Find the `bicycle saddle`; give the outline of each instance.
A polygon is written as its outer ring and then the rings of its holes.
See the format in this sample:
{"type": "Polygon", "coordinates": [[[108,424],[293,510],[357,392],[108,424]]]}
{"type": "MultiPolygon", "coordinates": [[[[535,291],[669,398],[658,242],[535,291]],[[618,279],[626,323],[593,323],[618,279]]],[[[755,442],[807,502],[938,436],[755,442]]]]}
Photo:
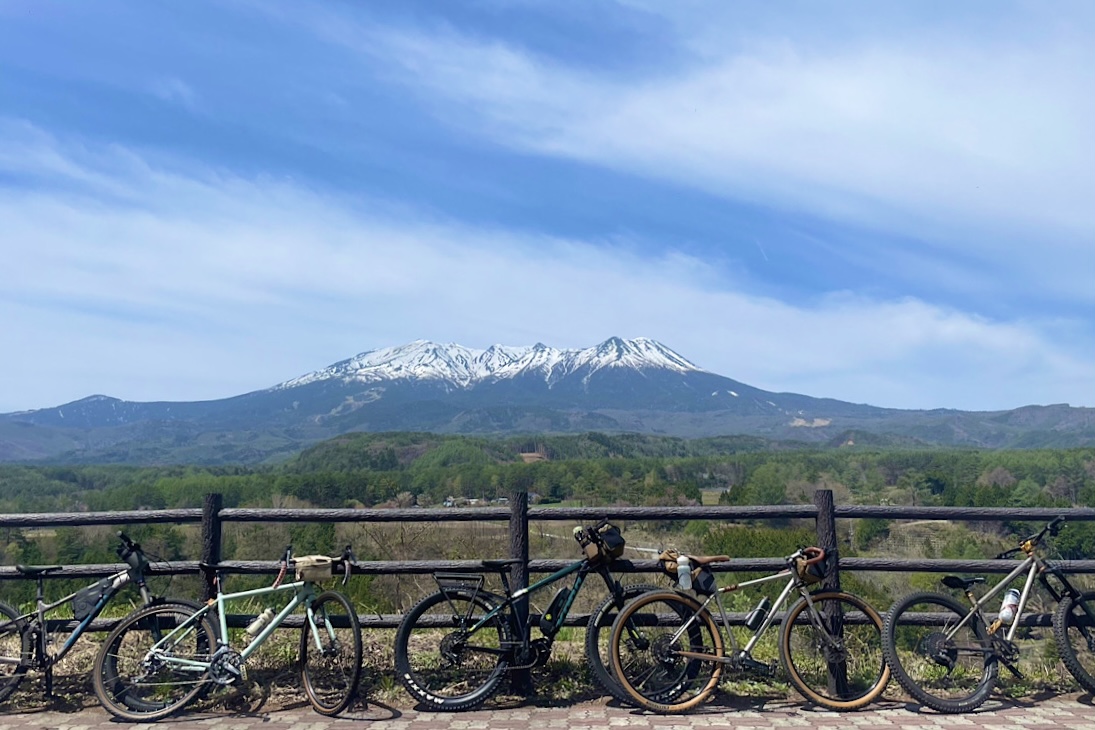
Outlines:
{"type": "Polygon", "coordinates": [[[64,567],[60,565],[42,566],[32,566],[18,565],[15,566],[18,572],[30,576],[43,575],[50,572],[61,570],[64,567]]]}
{"type": "Polygon", "coordinates": [[[950,575],[941,579],[941,581],[946,587],[954,589],[969,590],[972,585],[985,582],[985,577],[972,577],[966,578],[950,575]]]}

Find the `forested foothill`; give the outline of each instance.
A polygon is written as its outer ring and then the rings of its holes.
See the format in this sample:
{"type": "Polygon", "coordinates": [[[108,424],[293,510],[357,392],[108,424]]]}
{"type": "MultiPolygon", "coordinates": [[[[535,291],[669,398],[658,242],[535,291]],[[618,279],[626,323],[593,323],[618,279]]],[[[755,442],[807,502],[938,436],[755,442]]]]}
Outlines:
{"type": "MultiPolygon", "coordinates": [[[[199,507],[206,492],[222,493],[225,507],[443,507],[474,509],[524,489],[536,504],[562,505],[810,504],[816,489],[832,489],[837,504],[1047,507],[1095,506],[1095,448],[992,451],[850,446],[821,448],[749,437],[695,439],[590,433],[577,436],[483,438],[417,433],[362,433],[342,436],[317,445],[278,466],[159,467],[0,465],[0,510],[6,513],[99,511],[199,507]]],[[[352,540],[361,559],[392,559],[505,557],[507,548],[504,523],[466,523],[441,530],[432,525],[229,524],[224,537],[225,558],[274,559],[277,545],[291,542],[302,552],[332,550],[341,540],[352,540]]],[[[905,557],[987,558],[1031,525],[1003,523],[933,523],[870,519],[840,521],[842,555],[896,554],[905,557]]],[[[626,524],[629,543],[654,548],[667,545],[744,557],[773,557],[814,541],[812,520],[782,520],[747,524],[656,522],[626,524]]],[[[113,534],[108,528],[4,529],[5,562],[113,563],[113,534]]],[[[131,529],[164,559],[195,559],[197,526],[156,525],[131,529]]],[[[386,577],[370,580],[369,602],[379,610],[400,609],[417,589],[415,580],[386,577]]],[[[1095,557],[1095,523],[1074,523],[1062,532],[1055,545],[1064,557],[1095,557]]],[[[572,557],[574,547],[545,527],[533,547],[538,557],[572,557]]],[[[887,580],[877,580],[866,591],[882,599],[887,580]]]]}

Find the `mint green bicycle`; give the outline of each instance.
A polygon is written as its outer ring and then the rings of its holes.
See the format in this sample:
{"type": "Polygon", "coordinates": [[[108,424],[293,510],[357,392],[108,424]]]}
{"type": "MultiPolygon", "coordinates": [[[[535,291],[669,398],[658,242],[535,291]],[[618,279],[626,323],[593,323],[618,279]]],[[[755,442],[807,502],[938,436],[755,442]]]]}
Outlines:
{"type": "Polygon", "coordinates": [[[93,689],[104,708],[120,719],[137,722],[155,721],[174,714],[198,698],[210,686],[235,684],[241,680],[246,662],[299,607],[305,609],[299,648],[302,682],[306,694],[315,711],[330,716],[344,711],[355,698],[361,674],[362,642],[358,616],[348,598],[337,591],[316,592],[316,583],[333,577],[335,570],[341,570],[345,585],[355,561],[348,545],[340,557],[310,556],[293,559],[291,548],[286,548],[277,579],[268,587],[232,593],[221,593],[221,579],[216,580],[217,596],[199,609],[182,605],[155,605],[136,610],[114,628],[96,656],[93,673],[93,689]],[[246,630],[251,642],[239,649],[230,645],[225,606],[232,601],[261,598],[279,593],[291,593],[288,603],[277,612],[268,607],[246,630]],[[296,568],[295,582],[282,583],[290,566],[296,568]]]}

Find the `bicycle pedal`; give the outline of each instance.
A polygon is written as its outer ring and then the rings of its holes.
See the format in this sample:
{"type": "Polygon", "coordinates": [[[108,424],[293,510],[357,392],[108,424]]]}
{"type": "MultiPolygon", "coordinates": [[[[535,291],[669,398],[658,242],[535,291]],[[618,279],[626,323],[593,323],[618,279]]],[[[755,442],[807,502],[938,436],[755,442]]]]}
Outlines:
{"type": "Polygon", "coordinates": [[[750,655],[742,653],[739,657],[740,666],[744,669],[751,672],[765,676],[774,676],[775,672],[775,665],[757,660],[750,655]]]}

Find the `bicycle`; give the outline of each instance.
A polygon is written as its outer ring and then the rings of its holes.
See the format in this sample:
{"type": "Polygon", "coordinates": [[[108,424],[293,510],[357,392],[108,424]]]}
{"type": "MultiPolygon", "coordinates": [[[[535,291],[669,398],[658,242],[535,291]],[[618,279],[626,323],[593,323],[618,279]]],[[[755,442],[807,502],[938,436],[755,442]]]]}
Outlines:
{"type": "Polygon", "coordinates": [[[1016,664],[1020,654],[1015,638],[1036,578],[1058,604],[1051,621],[1058,651],[1067,668],[1084,688],[1095,693],[1095,592],[1082,592],[1072,585],[1058,567],[1049,564],[1036,552],[1047,536],[1057,536],[1065,518],[1057,517],[1039,532],[1022,540],[1019,546],[995,556],[1001,560],[1023,552],[1025,559],[979,599],[971,588],[986,578],[947,576],[940,580],[946,587],[962,591],[971,605],[967,607],[950,595],[933,592],[914,593],[897,600],[884,617],[883,649],[898,683],[920,703],[941,713],[972,712],[988,698],[997,682],[1000,663],[1017,677],[1023,677],[1016,664]],[[1009,601],[1001,616],[989,621],[984,612],[985,605],[1025,572],[1026,578],[1015,606],[1009,601]],[[1061,587],[1050,584],[1049,576],[1055,576],[1061,587]]]}
{"type": "Polygon", "coordinates": [[[195,609],[200,605],[195,602],[177,598],[167,599],[154,597],[147,586],[145,575],[149,562],[140,545],[134,542],[124,532],[117,532],[120,544],[115,551],[128,567],[53,602],[47,603],[44,598],[44,580],[46,575],[61,570],[62,566],[15,566],[19,573],[36,580],[35,610],[21,614],[6,604],[0,603],[0,684],[0,702],[11,695],[23,681],[28,670],[33,669],[43,672],[46,697],[53,696],[53,670],[69,653],[110,601],[129,583],[137,585],[143,605],[186,605],[195,609]],[[73,619],[48,619],[47,615],[68,604],[73,605],[73,619]]]}
{"type": "Polygon", "coordinates": [[[315,712],[332,717],[346,709],[355,697],[361,674],[362,642],[359,619],[348,598],[336,591],[315,592],[315,583],[332,578],[336,569],[343,571],[342,585],[348,581],[354,559],[349,545],[339,557],[306,556],[293,560],[291,546],[285,549],[277,578],[271,586],[225,594],[215,566],[202,565],[204,569],[215,573],[216,598],[197,609],[175,605],[145,607],[131,614],[110,633],[96,657],[93,675],[94,690],[103,707],[120,719],[131,721],[156,721],[179,711],[199,697],[207,688],[240,683],[247,660],[299,606],[305,608],[299,650],[303,688],[315,712]],[[230,644],[225,607],[232,601],[265,597],[277,593],[293,593],[287,604],[277,612],[268,607],[245,630],[251,641],[239,651],[230,644]],[[282,583],[291,564],[295,569],[295,582],[282,583]]]}
{"type": "Polygon", "coordinates": [[[786,557],[787,567],[772,575],[718,588],[711,565],[729,560],[728,556],[685,556],[669,550],[659,556],[665,571],[681,577],[681,588],[694,590],[695,597],[682,590],[659,590],[639,597],[623,608],[613,624],[610,645],[614,674],[633,704],[660,713],[680,713],[699,706],[716,691],[725,667],[737,674],[770,679],[776,676],[777,664],[757,660],[752,653],[767,630],[780,619],[779,660],[792,686],[807,700],[833,710],[859,709],[879,697],[889,680],[889,671],[881,655],[882,618],[864,599],[849,593],[837,591],[811,592],[811,587],[825,578],[823,549],[809,546],[786,557]],[[753,633],[745,645],[739,649],[721,596],[741,589],[781,580],[786,583],[774,602],[766,596],[744,619],[745,628],[753,633]],[[729,652],[710,608],[717,605],[724,630],[729,639],[729,652]],[[778,613],[794,593],[800,596],[783,617],[778,613]]]}
{"type": "Polygon", "coordinates": [[[397,631],[395,646],[396,673],[406,690],[427,708],[437,710],[467,710],[480,706],[497,692],[507,672],[543,665],[549,659],[554,641],[590,572],[599,574],[611,594],[590,616],[585,633],[585,651],[595,682],[615,697],[622,696],[602,654],[602,635],[624,602],[657,587],[649,585],[621,585],[609,572],[609,564],[623,553],[624,540],[617,528],[603,520],[593,527],[574,527],[574,535],[586,557],[522,589],[511,591],[506,569],[521,559],[483,560],[482,567],[499,572],[505,596],[484,590],[485,578],[482,574],[434,573],[439,591],[424,598],[404,616],[397,631]],[[558,590],[537,623],[542,637],[531,639],[531,615],[528,624],[522,624],[514,609],[515,602],[573,575],[573,583],[558,590]]]}

